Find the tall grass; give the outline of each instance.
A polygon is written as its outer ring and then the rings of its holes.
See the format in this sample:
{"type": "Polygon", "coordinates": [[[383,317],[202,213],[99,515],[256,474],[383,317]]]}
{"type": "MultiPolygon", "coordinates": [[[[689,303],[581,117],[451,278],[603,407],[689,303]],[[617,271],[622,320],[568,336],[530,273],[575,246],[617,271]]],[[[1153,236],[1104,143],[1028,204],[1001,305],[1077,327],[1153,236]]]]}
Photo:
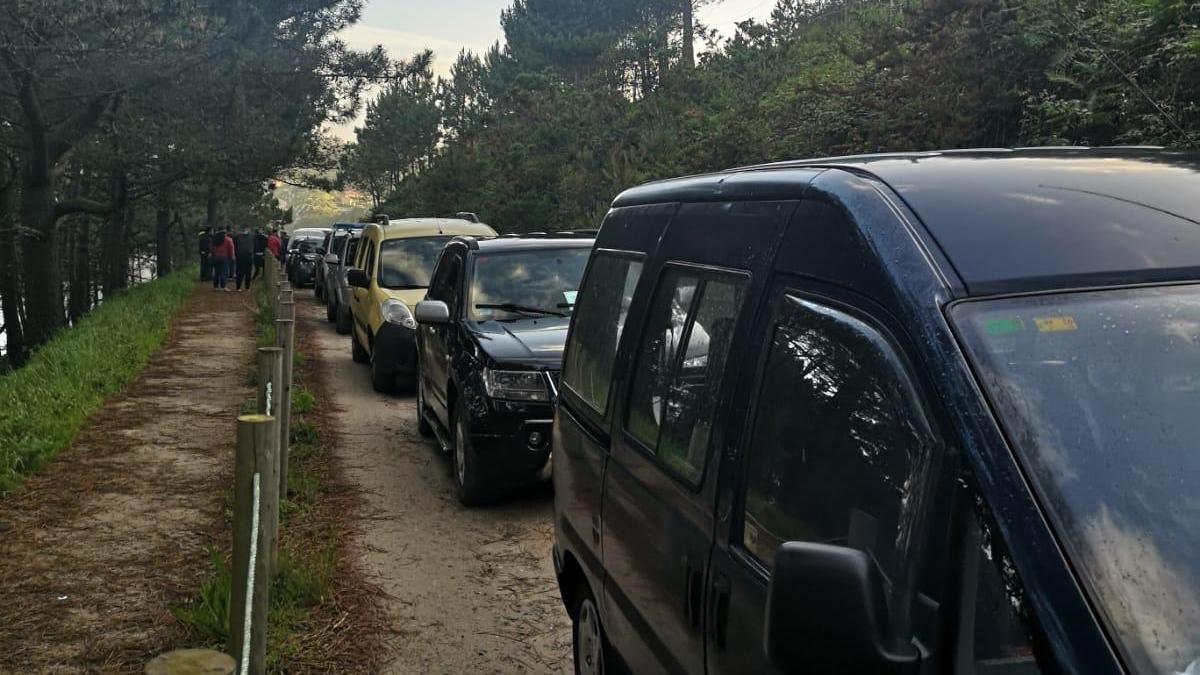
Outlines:
{"type": "Polygon", "coordinates": [[[192,268],[184,268],[175,274],[137,286],[107,299],[76,325],[64,330],[35,353],[23,368],[0,377],[0,497],[13,490],[28,475],[70,443],[105,399],[128,385],[167,337],[170,323],[196,282],[192,268]]]}

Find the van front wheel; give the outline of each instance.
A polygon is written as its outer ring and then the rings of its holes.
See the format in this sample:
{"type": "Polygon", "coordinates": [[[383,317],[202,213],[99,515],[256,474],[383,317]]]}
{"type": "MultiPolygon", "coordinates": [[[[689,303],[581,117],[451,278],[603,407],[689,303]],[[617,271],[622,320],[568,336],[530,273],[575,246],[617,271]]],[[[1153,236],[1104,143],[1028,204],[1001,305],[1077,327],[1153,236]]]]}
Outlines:
{"type": "Polygon", "coordinates": [[[577,594],[578,602],[573,617],[573,651],[575,671],[576,675],[604,675],[606,671],[606,646],[604,633],[597,605],[589,589],[584,585],[577,594]]]}

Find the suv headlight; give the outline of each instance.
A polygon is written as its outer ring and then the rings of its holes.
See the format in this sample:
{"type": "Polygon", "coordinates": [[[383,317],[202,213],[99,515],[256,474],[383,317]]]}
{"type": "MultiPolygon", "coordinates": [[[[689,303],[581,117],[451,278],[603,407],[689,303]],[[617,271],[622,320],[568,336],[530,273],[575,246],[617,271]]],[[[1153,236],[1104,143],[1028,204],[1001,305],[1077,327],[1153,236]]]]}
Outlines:
{"type": "Polygon", "coordinates": [[[508,371],[485,369],[483,376],[487,395],[491,398],[496,399],[532,402],[546,402],[550,400],[543,374],[539,371],[508,371]]]}
{"type": "Polygon", "coordinates": [[[382,302],[380,309],[383,319],[387,322],[400,325],[410,329],[416,329],[417,323],[406,304],[398,300],[393,299],[389,299],[382,302]]]}

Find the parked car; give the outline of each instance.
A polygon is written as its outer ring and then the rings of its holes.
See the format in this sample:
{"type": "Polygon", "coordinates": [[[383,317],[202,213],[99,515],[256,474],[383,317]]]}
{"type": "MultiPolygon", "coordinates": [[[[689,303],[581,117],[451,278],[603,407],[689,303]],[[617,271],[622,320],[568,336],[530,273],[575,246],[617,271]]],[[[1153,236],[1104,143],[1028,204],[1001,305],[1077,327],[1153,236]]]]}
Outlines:
{"type": "Polygon", "coordinates": [[[421,434],[435,436],[444,450],[453,451],[454,476],[460,501],[470,506],[483,503],[509,488],[548,479],[550,428],[569,316],[593,241],[591,237],[564,234],[535,237],[508,237],[482,241],[465,236],[451,240],[442,252],[426,298],[416,306],[418,358],[417,419],[421,434]]]}
{"type": "Polygon", "coordinates": [[[414,305],[424,298],[433,268],[444,245],[455,236],[464,235],[483,237],[496,236],[493,229],[474,220],[445,218],[414,218],[389,221],[387,225],[371,224],[364,228],[354,267],[347,272],[347,283],[354,289],[350,298],[352,325],[350,342],[354,362],[371,364],[371,382],[376,391],[391,392],[398,388],[412,388],[417,380],[414,305]]]}
{"type": "Polygon", "coordinates": [[[349,233],[361,230],[367,224],[363,223],[335,223],[325,237],[322,247],[325,252],[318,260],[315,268],[314,295],[329,305],[329,298],[326,293],[326,279],[331,268],[339,264],[340,254],[346,243],[349,233]]]}
{"type": "Polygon", "coordinates": [[[1200,201],[1200,156],[1136,148],[921,153],[788,162],[652,184],[620,194],[603,223],[572,319],[554,425],[555,567],[573,625],[578,672],[601,672],[617,664],[638,673],[1200,673],[1200,452],[1200,201]]]}
{"type": "Polygon", "coordinates": [[[314,284],[317,262],[325,252],[323,246],[324,237],[329,232],[328,228],[300,228],[293,232],[289,241],[285,261],[289,281],[296,287],[314,284]]]}
{"type": "Polygon", "coordinates": [[[329,288],[326,294],[326,314],[327,320],[335,323],[338,334],[349,334],[351,330],[351,300],[353,288],[348,283],[347,274],[353,265],[362,236],[362,230],[354,230],[347,233],[344,244],[337,256],[337,261],[327,273],[328,284],[329,288]]]}

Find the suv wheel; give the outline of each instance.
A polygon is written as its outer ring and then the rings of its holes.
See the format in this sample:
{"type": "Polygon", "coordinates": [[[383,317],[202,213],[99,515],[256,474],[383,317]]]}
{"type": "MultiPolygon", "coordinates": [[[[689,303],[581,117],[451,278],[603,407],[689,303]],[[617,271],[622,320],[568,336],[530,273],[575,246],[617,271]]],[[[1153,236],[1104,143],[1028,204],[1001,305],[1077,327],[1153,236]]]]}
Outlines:
{"type": "Polygon", "coordinates": [[[606,656],[607,648],[603,629],[597,605],[587,585],[582,585],[576,595],[579,599],[573,615],[573,654],[576,675],[603,675],[606,671],[606,656]]]}
{"type": "Polygon", "coordinates": [[[377,392],[384,393],[392,393],[396,390],[394,374],[383,370],[376,357],[377,352],[372,350],[370,355],[371,377],[372,388],[377,392]]]}
{"type": "Polygon", "coordinates": [[[466,414],[461,398],[455,404],[451,423],[453,430],[453,452],[454,478],[459,501],[465,506],[475,506],[483,504],[486,498],[480,482],[475,456],[471,447],[466,421],[466,414]]]}
{"type": "Polygon", "coordinates": [[[314,279],[314,294],[317,299],[323,299],[323,289],[322,284],[320,284],[318,280],[314,279]]]}
{"type": "Polygon", "coordinates": [[[355,334],[351,332],[352,359],[356,363],[367,363],[370,359],[370,355],[360,344],[355,334]]]}
{"type": "Polygon", "coordinates": [[[352,331],[350,310],[348,308],[338,305],[337,309],[336,324],[336,332],[340,334],[348,334],[352,331]]]}
{"type": "Polygon", "coordinates": [[[334,298],[333,301],[326,303],[326,316],[327,322],[335,322],[338,317],[338,306],[334,298]]]}
{"type": "Polygon", "coordinates": [[[429,438],[434,436],[434,430],[426,418],[426,408],[423,377],[422,379],[418,373],[416,391],[417,430],[422,437],[429,438]]]}

